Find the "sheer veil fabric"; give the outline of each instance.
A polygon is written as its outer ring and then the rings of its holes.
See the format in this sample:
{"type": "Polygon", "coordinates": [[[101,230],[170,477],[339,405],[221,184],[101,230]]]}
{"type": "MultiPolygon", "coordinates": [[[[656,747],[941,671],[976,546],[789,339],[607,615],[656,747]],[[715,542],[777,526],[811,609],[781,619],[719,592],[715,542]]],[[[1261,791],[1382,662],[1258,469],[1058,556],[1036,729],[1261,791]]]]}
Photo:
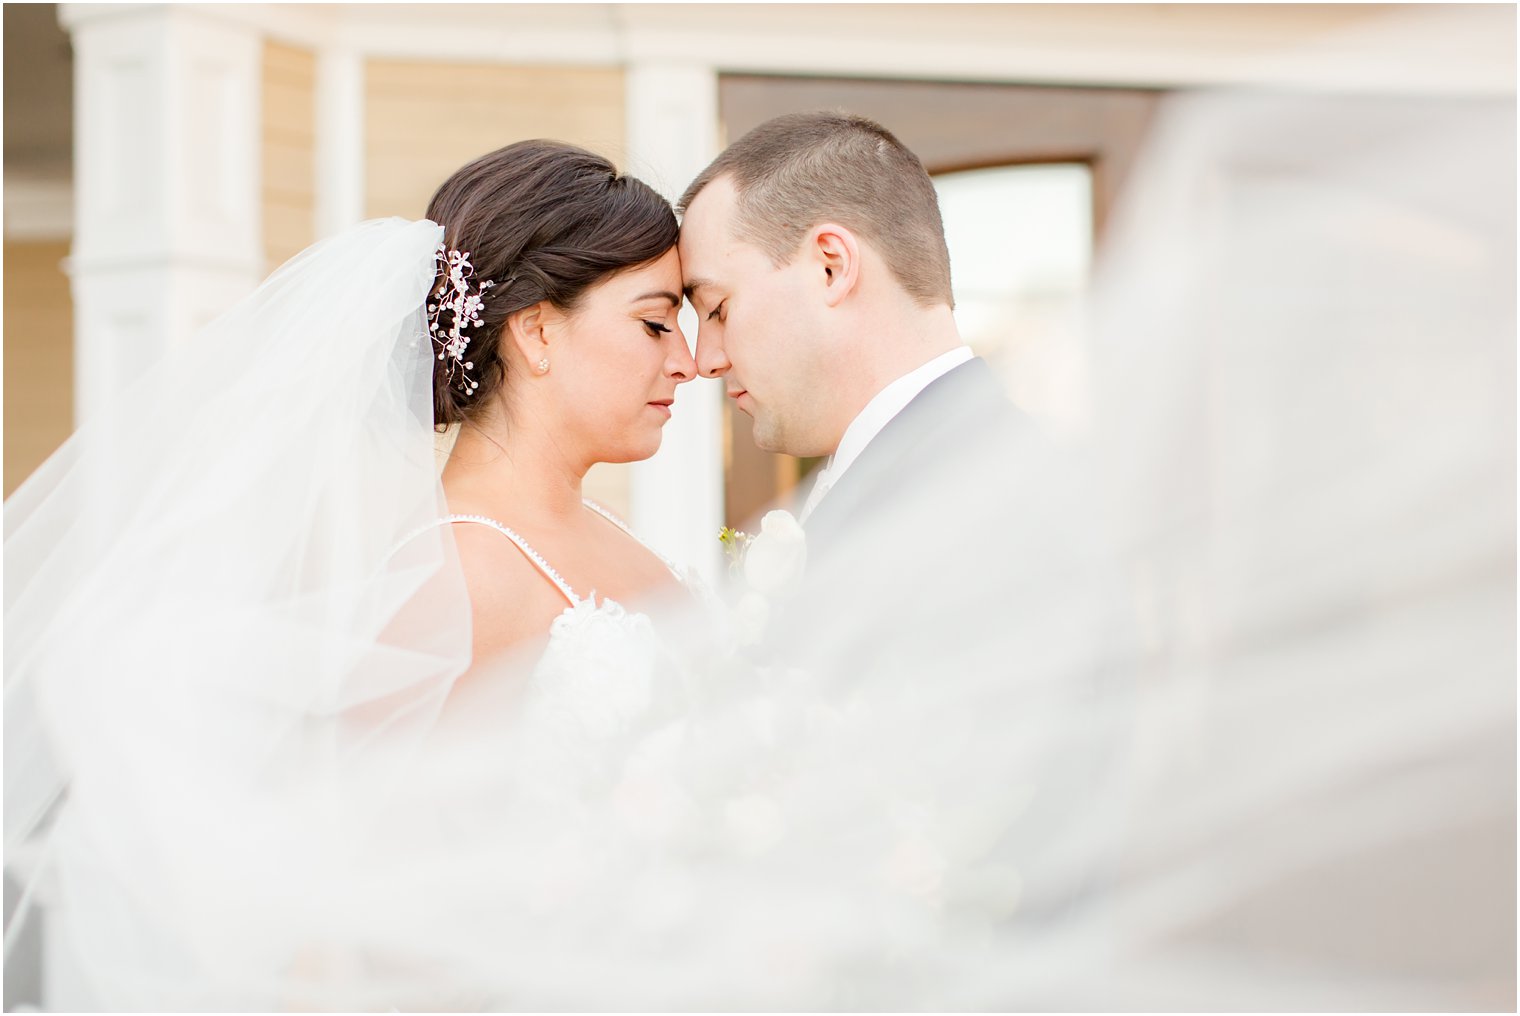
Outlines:
{"type": "MultiPolygon", "coordinates": [[[[1056,434],[945,450],[974,493],[947,519],[911,490],[854,521],[772,625],[763,658],[732,651],[720,618],[679,605],[653,615],[664,647],[658,679],[611,723],[542,726],[507,705],[438,721],[438,705],[467,661],[468,613],[446,535],[403,540],[442,509],[434,470],[422,304],[438,230],[426,223],[376,223],[309,251],[205,335],[193,356],[148,377],[6,503],[6,872],[31,892],[6,936],[43,915],[51,1007],[180,1008],[1494,1009],[1514,1006],[1514,307],[1513,101],[1228,94],[1173,102],[1111,226],[1080,340],[1090,366],[1082,426],[1056,434]]],[[[612,686],[632,672],[604,645],[593,658],[612,686]]]]}
{"type": "Polygon", "coordinates": [[[7,931],[7,954],[44,903],[52,1008],[248,1005],[262,999],[241,976],[220,987],[197,969],[229,944],[222,934],[250,897],[280,890],[278,856],[246,853],[271,844],[247,833],[261,808],[362,757],[368,739],[404,740],[426,729],[469,654],[469,610],[448,537],[436,529],[404,539],[444,511],[433,452],[430,344],[422,311],[443,230],[431,222],[374,221],[303,252],[166,362],[150,366],[21,487],[5,504],[5,833],[7,872],[28,894],[7,931]]]}

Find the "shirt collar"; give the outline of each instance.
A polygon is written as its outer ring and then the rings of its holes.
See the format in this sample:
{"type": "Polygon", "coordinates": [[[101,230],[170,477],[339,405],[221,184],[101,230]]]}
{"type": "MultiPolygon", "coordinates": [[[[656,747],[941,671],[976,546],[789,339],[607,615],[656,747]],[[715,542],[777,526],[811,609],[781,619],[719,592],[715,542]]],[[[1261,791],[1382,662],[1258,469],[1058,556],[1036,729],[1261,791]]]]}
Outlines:
{"type": "Polygon", "coordinates": [[[963,345],[938,356],[887,385],[871,399],[847,428],[834,454],[826,465],[829,483],[836,483],[840,477],[859,456],[874,437],[917,396],[935,380],[973,358],[973,351],[967,346],[963,345]]]}

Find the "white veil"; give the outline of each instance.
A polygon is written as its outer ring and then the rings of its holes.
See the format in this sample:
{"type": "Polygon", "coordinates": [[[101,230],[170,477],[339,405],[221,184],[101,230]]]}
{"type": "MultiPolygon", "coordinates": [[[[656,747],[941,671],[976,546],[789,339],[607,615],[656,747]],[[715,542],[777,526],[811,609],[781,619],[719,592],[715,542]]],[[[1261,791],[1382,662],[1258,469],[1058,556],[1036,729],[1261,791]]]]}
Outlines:
{"type": "MultiPolygon", "coordinates": [[[[778,619],[767,667],[723,651],[701,612],[656,616],[670,654],[653,706],[618,731],[565,744],[566,772],[521,766],[529,730],[482,708],[430,738],[377,737],[353,754],[337,721],[372,701],[386,717],[429,716],[468,646],[458,584],[422,598],[428,627],[387,628],[428,579],[450,576],[447,541],[424,539],[378,575],[364,568],[386,542],[351,548],[340,522],[296,562],[238,561],[292,580],[288,614],[304,641],[236,638],[236,659],[191,660],[159,638],[183,612],[239,633],[250,614],[212,609],[211,577],[135,556],[85,596],[72,592],[118,545],[68,534],[142,527],[165,547],[200,518],[219,543],[225,519],[249,526],[224,552],[259,546],[277,512],[361,496],[392,541],[438,510],[423,395],[381,380],[343,392],[344,374],[274,373],[236,405],[262,410],[271,386],[310,392],[295,415],[336,428],[332,477],[243,472],[200,453],[225,411],[220,400],[187,426],[178,382],[142,403],[173,424],[148,433],[243,484],[215,516],[153,501],[85,498],[10,556],[62,468],[52,464],[7,506],[7,565],[42,577],[44,554],[66,556],[47,600],[78,608],[16,625],[40,577],[7,587],[7,866],[12,869],[13,803],[70,876],[45,902],[64,915],[65,993],[90,988],[113,1006],[275,1008],[1477,1009],[1513,1007],[1515,990],[1514,103],[1236,94],[1174,102],[1113,224],[1086,322],[1092,413],[1078,437],[964,447],[946,455],[971,492],[951,519],[910,488],[858,524],[778,619]],[[69,778],[68,811],[39,826],[57,779],[12,783],[12,710],[69,778]],[[393,447],[405,475],[355,473],[350,452],[393,447]],[[819,603],[832,569],[844,569],[858,596],[819,603]]],[[[425,225],[376,227],[417,255],[389,310],[352,323],[386,333],[387,378],[411,375],[434,236],[425,225]]],[[[340,317],[290,339],[296,364],[345,322],[340,317]]],[[[340,262],[384,247],[355,240],[340,262]]]]}
{"type": "MultiPolygon", "coordinates": [[[[353,763],[370,737],[386,731],[389,750],[410,730],[425,731],[469,655],[469,612],[458,570],[445,568],[453,544],[437,530],[405,540],[441,512],[432,430],[432,352],[421,307],[434,275],[441,228],[430,222],[370,222],[302,253],[167,362],[155,365],[73,437],[5,503],[5,843],[7,874],[27,895],[7,927],[7,962],[42,904],[54,1006],[154,1005],[163,984],[134,995],[134,982],[151,983],[207,912],[233,908],[243,890],[268,891],[259,859],[242,857],[242,831],[218,819],[302,784],[308,774],[353,763]],[[229,875],[241,860],[254,864],[248,886],[229,875]]],[[[216,1004],[190,982],[183,1000],[216,1004]]]]}

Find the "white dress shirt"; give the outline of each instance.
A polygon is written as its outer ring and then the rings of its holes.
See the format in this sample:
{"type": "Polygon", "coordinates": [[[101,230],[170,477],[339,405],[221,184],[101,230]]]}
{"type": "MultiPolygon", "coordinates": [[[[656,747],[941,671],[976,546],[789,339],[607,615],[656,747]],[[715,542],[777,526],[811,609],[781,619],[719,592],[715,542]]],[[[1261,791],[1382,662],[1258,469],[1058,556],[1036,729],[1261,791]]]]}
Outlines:
{"type": "Polygon", "coordinates": [[[968,346],[963,345],[938,356],[886,386],[872,398],[848,426],[836,450],[819,474],[801,512],[801,520],[805,520],[827,493],[881,430],[930,384],[948,372],[972,359],[974,355],[968,346]]]}

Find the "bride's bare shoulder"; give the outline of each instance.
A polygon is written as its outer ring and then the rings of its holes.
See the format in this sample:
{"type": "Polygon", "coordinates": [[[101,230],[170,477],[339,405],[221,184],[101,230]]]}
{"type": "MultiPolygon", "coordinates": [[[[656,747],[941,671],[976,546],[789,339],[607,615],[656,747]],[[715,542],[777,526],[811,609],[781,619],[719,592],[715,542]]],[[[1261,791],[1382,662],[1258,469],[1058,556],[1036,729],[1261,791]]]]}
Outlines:
{"type": "Polygon", "coordinates": [[[565,597],[508,536],[489,525],[462,523],[451,525],[471,604],[472,622],[472,658],[476,663],[533,640],[546,637],[553,619],[568,605],[565,597]]]}

